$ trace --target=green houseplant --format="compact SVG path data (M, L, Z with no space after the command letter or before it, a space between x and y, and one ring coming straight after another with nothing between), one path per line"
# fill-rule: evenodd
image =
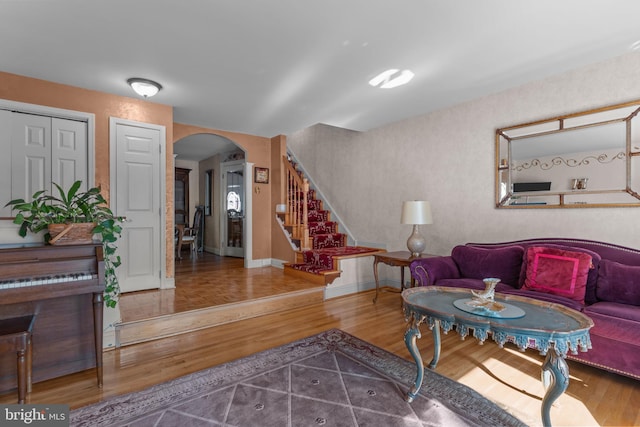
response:
M102 195L99 187L94 187L86 191L79 191L82 181L77 181L66 191L57 184L53 183L57 191L57 196L47 194L45 190L34 193L30 202L20 199L11 200L4 206L11 206L12 211L17 211L14 223L20 226L18 233L24 238L28 232L37 233L46 230L50 230L52 225L61 224L70 224L91 223L90 234L99 236L104 248L105 280L106 287L104 295L105 304L112 308L116 306L120 289L115 270L121 263L120 257L116 253L117 248L116 243L122 232L121 222L123 218L115 216L108 206ZM51 232L47 231L44 236L45 243L49 243L57 237L52 237Z

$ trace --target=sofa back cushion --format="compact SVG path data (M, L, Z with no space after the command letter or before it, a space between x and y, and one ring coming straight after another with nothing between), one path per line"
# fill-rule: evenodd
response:
M452 251L451 255L458 267L462 277L481 280L488 277L500 278L502 283L515 287L519 286L518 285L524 250L522 246L515 245L507 247L491 249L460 245L455 247Z
M574 251L544 246L532 246L527 249L526 256L526 274L523 289L528 290L554 294L572 299L580 303L584 304L587 280L589 271L594 268L591 255L581 251Z
M605 259L600 262L596 292L597 300L640 306L640 266L632 266Z
M555 249L572 252L580 252L588 254L591 258L591 267L588 272L585 293L580 302L590 304L597 301L596 294L596 283L598 279L598 268L601 258L601 257L598 253L588 249L580 247L575 247L567 245L553 244L539 244L526 247L525 252L531 247L542 247L550 249ZM528 262L528 257L525 255L523 262L520 278L520 287L524 286L527 274Z

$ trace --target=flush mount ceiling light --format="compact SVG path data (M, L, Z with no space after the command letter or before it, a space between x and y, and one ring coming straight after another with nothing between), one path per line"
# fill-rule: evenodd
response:
M127 80L127 82L137 94L146 98L151 97L157 94L162 88L160 84L151 80L146 79L142 78L131 78Z
M385 89L394 88L405 84L412 80L414 73L409 70L390 69L381 73L369 81L369 84L372 86L381 88Z

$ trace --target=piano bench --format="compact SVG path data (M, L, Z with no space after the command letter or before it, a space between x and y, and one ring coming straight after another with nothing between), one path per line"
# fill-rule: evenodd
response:
M24 404L27 391L31 392L32 358L32 346L31 339L35 315L24 316L4 319L0 319L0 353L15 352L17 355L17 375L18 397L18 404Z

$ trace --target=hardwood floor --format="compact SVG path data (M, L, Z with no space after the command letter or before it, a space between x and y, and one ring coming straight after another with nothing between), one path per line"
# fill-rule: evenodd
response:
M169 338L129 346L106 352L104 356L105 382L103 389L96 388L94 371L90 370L35 384L27 399L27 403L66 403L75 408L118 395L142 389L192 372L223 363L332 328L338 328L407 359L412 360L403 342L405 323L399 304L400 296L396 293L381 293L377 303L372 303L373 291L329 300L302 308L296 308L269 315L231 323ZM460 340L456 333L443 336L442 356L437 371L474 389L530 425L540 425L540 402L544 392L539 378L542 357L531 351L522 353L512 348L501 349L490 341L480 346L474 339ZM571 380L568 390L556 402L550 414L554 425L580 426L593 425L622 426L640 425L640 382L569 361ZM278 269L262 268L251 271L231 267L223 275L232 286L240 286L243 280L247 280L248 295L269 286L279 290L282 277ZM423 327L423 337L418 340L423 357L428 360L431 356L432 346L430 332ZM183 265L184 269L195 268L200 279L193 278L192 286L208 282L219 273L204 273L204 267ZM174 298L173 310L200 304L192 298ZM15 392L0 396L0 403L15 403ZM206 290L214 301L220 291ZM137 298L138 309L144 306L145 297ZM179 280L176 294L181 294Z
M319 286L303 279L284 275L283 270L270 267L243 269L243 258L222 257L206 253L194 259L183 253L183 259L175 261L176 289L144 291L123 294L120 299L122 321L126 322L182 312L278 295L289 292L314 288Z

